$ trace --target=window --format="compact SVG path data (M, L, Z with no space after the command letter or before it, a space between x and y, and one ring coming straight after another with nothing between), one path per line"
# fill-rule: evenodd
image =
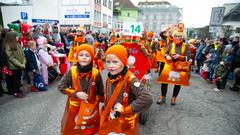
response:
M106 8L107 6L107 0L103 0L103 4Z
M152 28L152 30L156 30L157 28L157 24L155 23L153 23Z
M101 5L101 0L95 0L95 4L96 3Z
M108 4L108 8L111 9L112 9L112 2L113 1L109 0Z
M154 20L158 19L157 18L157 15L155 15L157 14L153 15Z
M94 10L94 21L99 22L101 22L101 12L100 12L96 10Z
M235 32L238 33L240 33L240 27L236 27L236 28Z
M146 21L149 21L149 15L146 15L145 18Z
M103 27L107 27L107 15L105 14L103 14Z
M112 24L112 17L110 16L108 16L108 24Z
M130 13L128 11L127 16L130 17Z

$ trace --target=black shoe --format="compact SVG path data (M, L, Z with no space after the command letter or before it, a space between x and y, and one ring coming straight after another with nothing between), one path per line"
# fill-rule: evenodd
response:
M156 103L160 105L163 104L167 103L166 102L166 98L162 96L161 96Z
M25 96L26 95L20 92L17 93L16 94L15 92L14 97L19 98L24 98Z
M12 92L7 92L8 95L14 95L14 93Z
M239 88L236 86L234 86L228 89L232 90L231 91L239 92Z
M2 95L4 94L0 93L0 97L4 96Z

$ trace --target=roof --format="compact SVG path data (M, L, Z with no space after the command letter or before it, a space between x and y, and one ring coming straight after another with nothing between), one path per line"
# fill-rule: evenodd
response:
M115 9L117 7L128 9L137 9L137 7L129 0L114 0L114 5Z
M230 21L240 21L240 3L239 3L225 15L223 19L223 22Z
M140 2L139 1L138 6L143 5L172 5L167 1L164 0L160 1L152 1Z

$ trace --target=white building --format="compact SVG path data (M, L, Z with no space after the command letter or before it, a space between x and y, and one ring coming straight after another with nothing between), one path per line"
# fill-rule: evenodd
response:
M143 23L144 27L147 31L153 31L154 33L158 33L162 30L166 28L168 24L172 24L176 25L182 18L182 8L180 8L170 4L168 1L164 1L158 0L160 1L153 1L139 2L138 5L139 11L138 16L138 20Z
M46 22L46 21L50 23L59 22L60 26L77 27L80 25L83 25L90 29L94 31L107 32L112 29L113 7L113 0L50 0L23 0L21 5L7 5L1 6L1 9L4 27L7 27L7 24L19 19L25 21L30 24L42 23Z
M240 34L240 3L226 3L228 4L224 4L225 10L225 11L222 24L224 26L230 26L231 30L233 30L233 33L237 33Z

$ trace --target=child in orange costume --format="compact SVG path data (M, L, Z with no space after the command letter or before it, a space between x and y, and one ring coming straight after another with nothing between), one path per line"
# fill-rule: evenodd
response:
M175 86L174 85L173 95L171 101L171 105L175 105L176 103L176 99L180 91L182 85L188 86L189 84L189 70L190 66L188 62L190 53L189 50L189 46L186 45L183 41L183 33L176 30L173 34L173 43L170 45L165 54L166 62L162 71L158 79L156 80L160 83L162 83L161 90L161 95L158 101L156 102L159 104L164 104L166 101L166 96L167 92L168 84L174 84ZM183 65L183 63L185 64L187 65ZM187 68L185 69L182 68Z
M102 45L98 42L94 42L95 55L94 58L94 64L97 68L99 71L105 70L104 69L104 63L102 59L103 55L103 51L100 45Z
M68 55L68 60L74 64L77 62L76 55L77 47L81 45L82 44L86 43L85 37L85 33L86 31L84 27L82 26L78 27L76 31L78 32L77 33L76 37L75 37L72 45L70 49L70 51Z
M138 113L150 107L153 101L151 95L148 90L146 90L142 84L141 86L139 81L128 69L127 64L128 54L126 48L120 45L115 45L111 47L106 51L106 67L109 72L108 77L106 81L106 87L105 104L104 109L101 113L101 117L99 135L106 135L111 133L115 133L119 134L123 133L127 135L139 135L138 120Z
M62 78L58 85L58 89L63 93L68 95L68 99L66 105L64 114L62 120L61 131L61 135L89 135L96 134L99 129L99 124L100 118L99 109L98 105L103 101L104 91L102 79L101 75L96 68L93 67L94 51L93 47L87 44L83 44L78 47L76 52L78 61L76 65L72 67L70 71L66 74Z

